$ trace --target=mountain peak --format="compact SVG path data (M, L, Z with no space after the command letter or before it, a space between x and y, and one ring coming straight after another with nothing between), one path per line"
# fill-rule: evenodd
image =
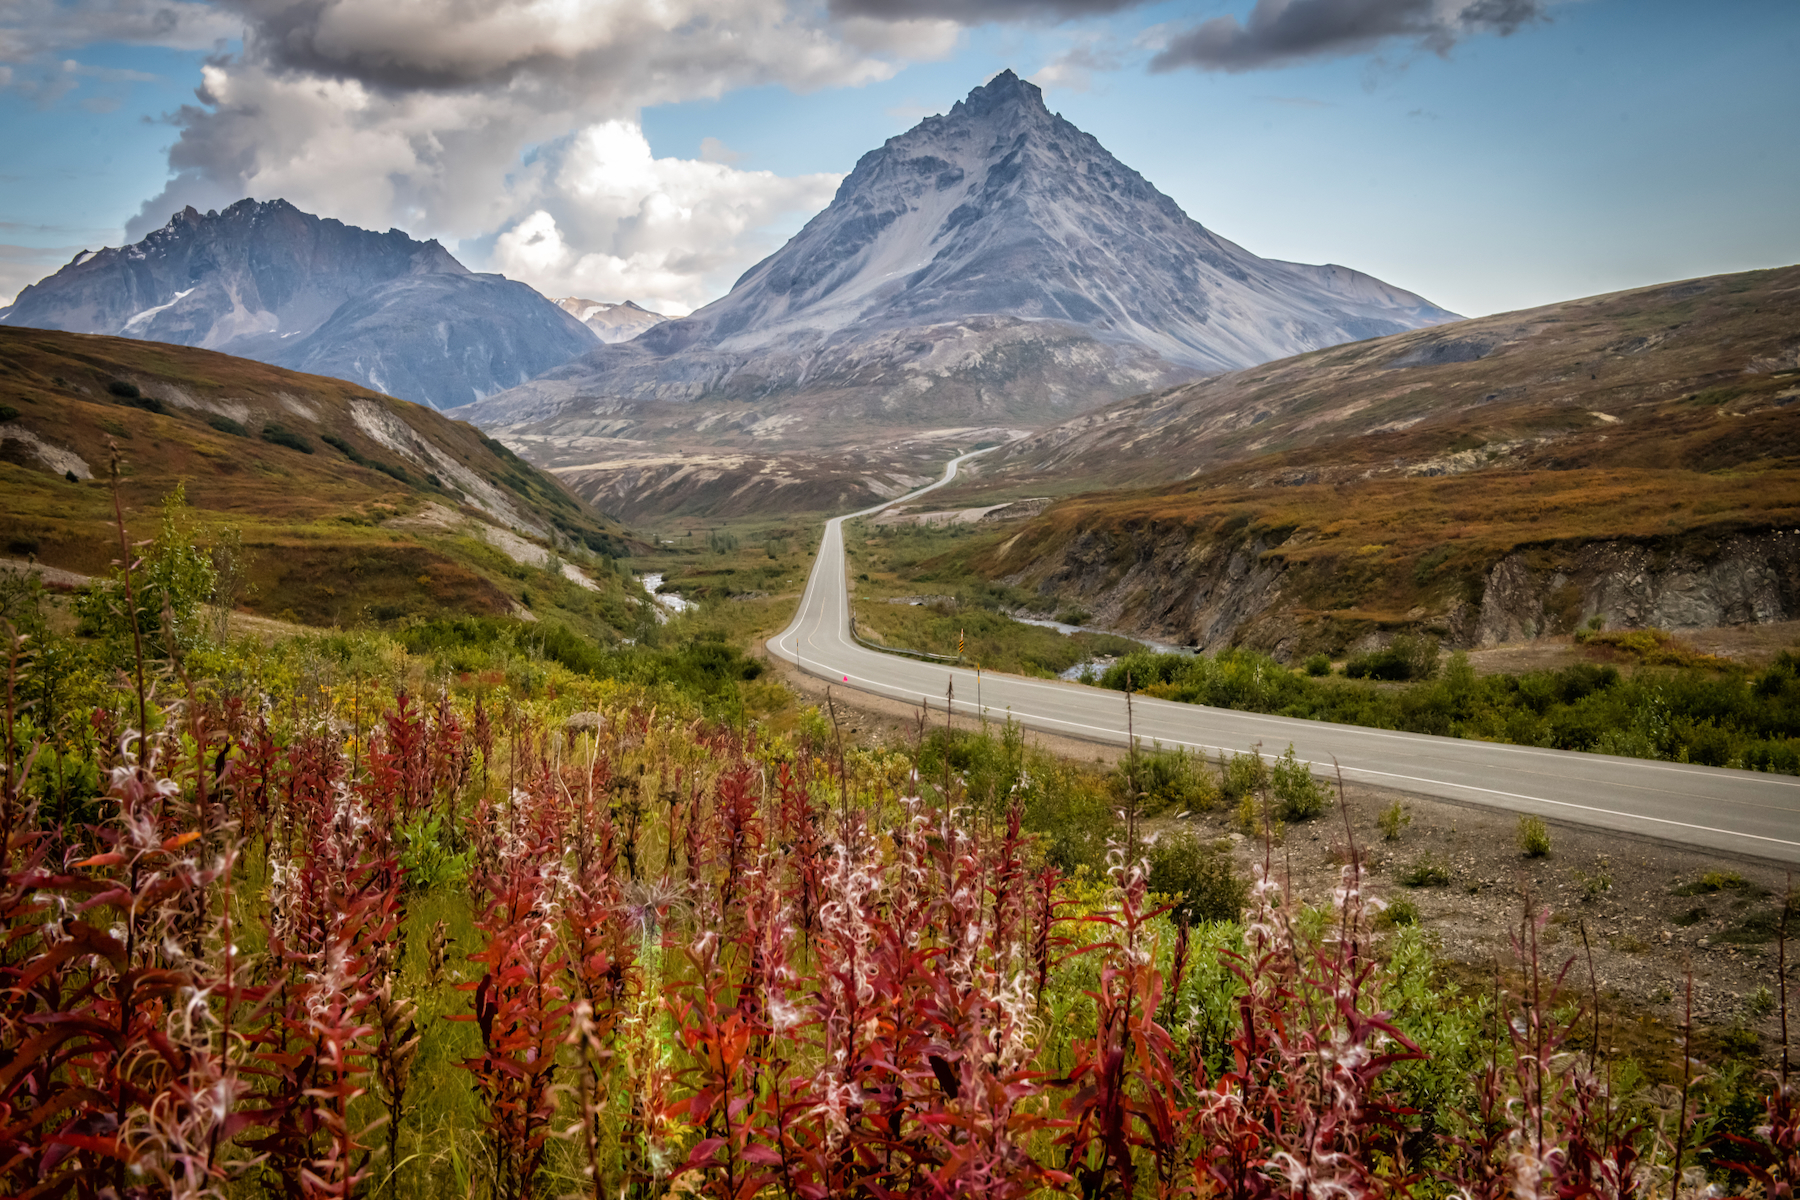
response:
M957 103L951 110L952 114L961 112L971 116L983 116L1007 106L1030 108L1047 113L1040 88L1022 79L1009 68L1003 70L983 85L972 90L966 99Z

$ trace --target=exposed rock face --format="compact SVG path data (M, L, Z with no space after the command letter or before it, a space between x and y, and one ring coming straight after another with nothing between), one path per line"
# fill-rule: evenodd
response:
M220 212L183 211L135 245L80 254L56 274L25 289L0 316L9 325L123 336L207 348L271 363L334 375L438 408L463 404L524 381L595 346L591 330L524 285L470 273L436 241L418 242L399 230L377 233L304 213L282 199L263 202L246 199Z
M1454 600L1446 612L1417 611L1411 624L1442 636L1447 647L1474 648L1570 632L1598 613L1614 628L1659 627L1674 630L1772 622L1800 618L1800 531L1773 531L1708 542L1691 538L1672 543L1608 540L1511 552L1488 568L1478 606ZM1002 577L1014 586L1029 586L1093 611L1096 625L1208 651L1243 644L1289 658L1301 642L1298 590L1316 589L1330 562L1307 564L1312 577L1302 581L1266 536L1246 534L1198 535L1174 524L1129 530L1089 531L1069 540L1055 558ZM1370 624L1357 649L1383 644L1391 634Z
M1800 616L1800 532L1774 531L1765 534L1733 537L1723 543L1665 547L1622 541L1593 542L1565 555L1516 552L1497 562L1487 576L1479 616L1470 640L1480 645L1519 641L1547 633L1567 632L1593 615L1603 616L1611 626L1631 628L1651 626L1672 629L1768 623Z
M556 301L557 305L583 323L604 343L613 344L630 340L649 329L668 320L666 316L643 308L630 300L619 303L609 303L574 297L568 297Z
M893 424L998 418L1043 420L1147 388L1330 345L1455 319L1419 297L1349 269L1264 260L1208 231L1088 135L1046 109L1038 89L1005 71L959 104L862 157L830 205L778 252L746 273L727 296L684 319L658 325L622 346L603 348L527 387L489 399L464 414L488 427L578 417L635 403L727 399L777 405L845 422L871 419Z

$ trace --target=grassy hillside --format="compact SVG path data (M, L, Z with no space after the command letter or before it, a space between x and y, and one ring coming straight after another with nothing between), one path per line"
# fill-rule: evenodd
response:
M240 603L253 611L309 624L342 625L454 613L559 615L577 625L624 627L636 618L615 560L633 551L635 539L554 480L467 424L337 379L306 375L203 350L127 339L0 327L0 554L86 573L102 573L119 555L108 476L115 454L131 536L151 537L163 498L180 485L204 530L237 529L245 547L248 578ZM576 563L592 588L558 568Z
M1338 482L1378 474L1450 474L1497 468L1565 467L1589 460L1634 467L1718 466L1752 457L1785 422L1767 415L1761 424L1718 424L1800 399L1800 266L1699 279L1572 301L1321 350L1104 407L1018 443L979 468L988 483L1034 476L1067 490L1194 478L1234 463L1256 465L1245 481L1277 483Z
M1077 494L1028 523L969 539L920 570L938 577L962 569L1093 611L1107 625L1206 646L1248 644L1289 656L1342 649L1386 630L1419 629L1464 645L1568 631L1594 616L1629 624L1628 613L1682 610L1671 594L1688 580L1701 600L1690 611L1726 613L1713 623L1791 616L1800 594L1800 562L1783 540L1800 520L1800 267L1646 289L1335 348L1107 409L1003 453L999 467L943 504L1067 491L1111 479L1172 480L1155 486Z

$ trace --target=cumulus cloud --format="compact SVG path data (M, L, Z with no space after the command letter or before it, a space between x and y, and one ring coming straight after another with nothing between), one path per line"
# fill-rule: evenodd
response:
M209 4L177 0L9 0L0 11L0 62L22 63L67 49L102 42L118 42L203 51L240 35L244 21Z
M827 203L842 177L835 174L782 177L766 171L741 171L724 162L656 158L637 124L617 119L592 126L557 146L545 166L539 190L541 204L500 234L493 249L494 266L550 295L633 300L655 310L679 316L723 292L743 269L771 249L759 232L789 212L812 212Z
M887 21L907 20L922 17L942 17L968 26L993 22L1027 22L1060 21L1113 14L1143 5L1151 0L829 0L830 11L835 15L847 17L861 16Z
M1104 34L1089 34L1081 37L1066 51L1032 74L1032 80L1046 90L1060 89L1083 92L1091 91L1094 73L1118 70L1122 65L1122 57L1114 40Z
M243 52L209 60L195 102L167 118L180 132L169 154L174 176L127 227L137 238L189 203L204 211L246 196L284 197L303 209L376 229L395 227L455 244L493 246L494 266L554 290L585 290L609 300L619 288L687 306L762 251L757 222L830 193L817 178L794 180L732 169L727 148L712 144L699 162L652 158L635 123L642 106L720 95L737 88L776 84L803 91L868 83L894 74L894 47L930 50L954 44L955 23L930 20L881 29L868 20L830 20L821 8L778 0L489 0L383 0L222 0L245 25ZM588 185L582 162L623 163L628 197ZM682 228L703 239L678 252L673 239ZM677 217L688 209L716 215Z
M1526 24L1548 19L1545 0L1258 0L1244 23L1234 16L1219 16L1173 34L1151 63L1153 72L1185 68L1237 72L1293 65L1308 60L1367 53L1390 41L1402 41L1443 56L1464 38L1483 33L1510 35Z

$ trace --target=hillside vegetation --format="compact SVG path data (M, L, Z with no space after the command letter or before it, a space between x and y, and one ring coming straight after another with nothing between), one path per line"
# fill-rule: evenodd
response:
M133 539L151 536L159 505L180 486L203 538L234 537L243 579L234 601L254 612L308 624L341 625L445 614L531 614L540 609L594 630L629 628L637 616L617 560L640 546L615 523L474 427L336 379L306 375L203 350L118 338L0 327L0 553L86 574L102 573L120 556L108 480L114 458Z
M1598 615L1614 625L1697 626L1783 619L1800 607L1800 466L1800 267L1625 293L1326 350L1106 409L1000 453L998 468L945 504L1119 479L1185 475L1180 482L1073 496L1018 529L974 537L927 570L940 576L959 568L1093 612L1098 624L1202 647L1249 645L1292 660L1320 650L1335 654L1410 628L1465 647L1569 631Z
M1788 1080L1754 1075L1750 1029L1647 1038L1579 971L1534 895L1517 908L1515 957L1459 987L1401 896L1384 909L1352 842L1333 898L1308 905L1267 843L1249 880L1226 848L1188 833L1149 838L1139 818L1204 791L1207 808L1232 794L1334 830L1333 797L1290 758L1271 772L1131 756L1108 780L1027 747L1019 728L922 730L909 747L854 748L814 709L780 726L758 720L758 666L708 638L600 654L566 641L544 656L475 622L312 636L267 646L191 633L138 643L138 621L182 620L155 555L85 645L52 633L34 595L12 595L6 700L0 718L0 1192L43 1196L497 1197L1294 1197L1709 1196L1748 1180L1791 1193L1800 1115ZM1794 901L1721 871L1678 894L1728 890L1783 947ZM1787 1014L1787 982L1777 973L1752 1010Z

